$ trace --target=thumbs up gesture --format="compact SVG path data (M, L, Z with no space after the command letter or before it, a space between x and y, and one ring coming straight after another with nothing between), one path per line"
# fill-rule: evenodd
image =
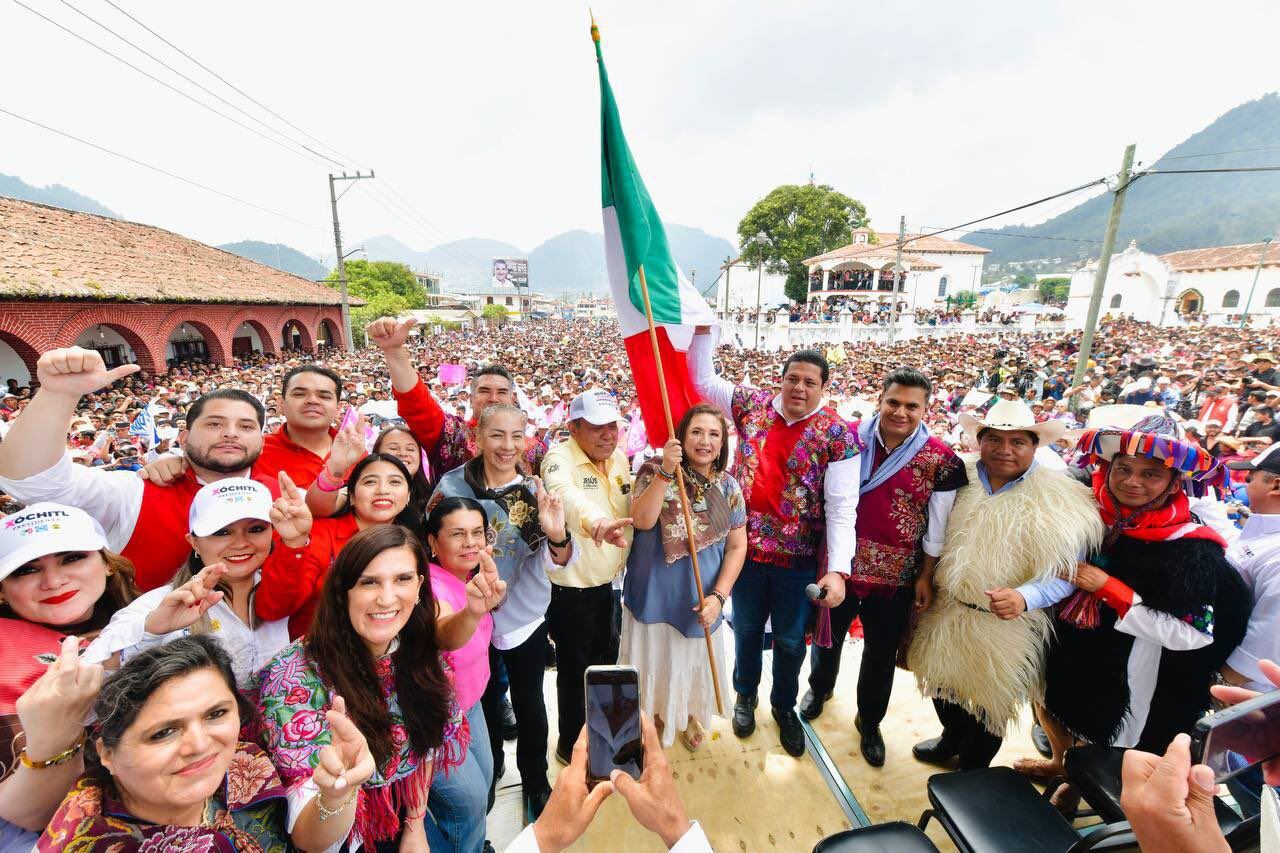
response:
M140 368L135 364L123 365L111 370L106 369L102 356L97 351L74 346L69 348L51 350L41 355L37 363L37 372L41 392L61 394L77 397L92 393L108 386L118 380L137 372Z
M495 563L491 555L492 551L490 546L481 551L479 557L480 561L477 573L467 584L467 609L473 615L480 617L496 608L505 597L507 585L500 577Z

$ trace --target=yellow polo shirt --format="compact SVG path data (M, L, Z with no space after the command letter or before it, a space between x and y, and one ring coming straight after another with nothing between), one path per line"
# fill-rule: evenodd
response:
M546 487L563 498L567 530L573 535L577 558L563 570L549 575L553 583L564 587L587 588L610 583L623 569L629 552L632 535L631 527L625 529L627 547L623 548L607 543L597 546L591 538L591 529L596 520L629 518L634 481L627 458L621 449L616 449L607 462L603 474L571 437L547 451L541 469L541 476Z

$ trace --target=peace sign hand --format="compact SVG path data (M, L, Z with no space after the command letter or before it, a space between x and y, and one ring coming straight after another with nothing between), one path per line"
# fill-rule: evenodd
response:
M83 662L79 655L79 639L73 635L62 639L59 656L37 680L16 700L15 707L26 736L28 757L35 761L42 761L53 757L73 744L84 733L84 721L97 697L103 678L103 666Z
M558 495L546 489L540 478L534 477L535 483L539 524L547 537L553 541L563 541L566 537L566 526L563 499Z
M229 570L223 563L215 563L203 569L188 582L172 590L148 616L144 624L145 630L152 635L161 636L186 628L195 623L212 607L223 599L224 593L215 589L218 582Z
M305 495L292 481L286 472L280 471L279 478L281 497L275 500L269 513L270 520L282 541L287 547L296 548L304 547L308 540L313 522L312 514L306 504Z
M500 604L506 593L507 583L500 578L496 565L491 555L492 551L491 545L481 551L479 557L480 561L479 570L467 585L467 607L469 612L478 617L493 610Z
M366 418L362 415L346 427L338 431L333 440L326 466L327 472L333 480L342 480L353 466L367 455L365 442Z
M366 338L384 352L404 345L411 331L417 324L417 320L412 317L397 320L391 317L383 317L375 320L366 327Z
M325 715L330 727L330 743L320 750L312 778L323 798L334 806L345 801L350 792L362 786L373 774L376 768L365 738L346 714L344 699L339 695L334 695L331 708Z

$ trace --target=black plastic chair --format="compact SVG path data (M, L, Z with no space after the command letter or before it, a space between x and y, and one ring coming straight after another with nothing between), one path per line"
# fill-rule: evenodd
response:
M1108 823L1126 819L1120 805L1124 748L1087 745L1068 749L1064 757L1065 776L1097 814ZM1220 828L1233 850L1245 850L1258 841L1259 821L1246 820L1218 796L1214 804Z
M1092 850L1121 851L1138 851L1138 845L1127 823L1108 824L1081 836L1064 816L1024 777L1006 766L959 772L936 774L928 778L927 791L932 808L922 814L918 826L922 831L935 816L958 849L964 853L1079 853Z
M883 853L888 850L897 853L938 853L938 849L922 830L906 822L890 822L841 832L823 839L813 848L813 853Z

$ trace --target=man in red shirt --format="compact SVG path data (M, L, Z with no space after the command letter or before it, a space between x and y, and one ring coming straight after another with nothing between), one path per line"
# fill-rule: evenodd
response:
M41 388L0 444L0 490L26 503L49 501L78 507L97 519L104 529L110 549L133 561L138 586L145 591L168 582L191 551L187 538L190 505L201 485L229 477L247 477L261 451L264 413L261 402L242 390L220 389L198 399L187 412L187 428L178 435L190 467L171 487L162 487L129 471L106 471L73 464L66 450L66 432L80 398L139 370L134 363L107 370L99 352L73 347L44 353L36 366ZM280 493L274 479L264 482L276 497Z
M336 429L333 425L337 415L342 380L334 371L316 364L306 364L286 372L282 382L282 407L285 420L283 427L265 438L261 455L253 468L255 475L275 479L283 469L300 489L306 490L316 478L329 454Z

